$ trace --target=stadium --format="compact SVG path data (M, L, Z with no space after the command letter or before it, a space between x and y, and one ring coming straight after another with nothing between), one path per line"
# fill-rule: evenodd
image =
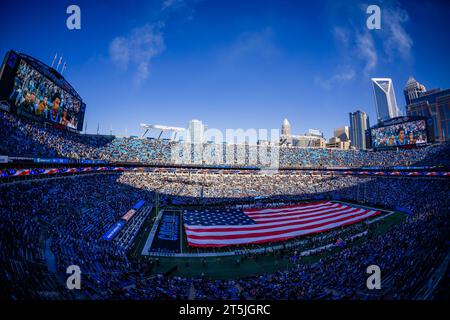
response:
M273 141L225 142L190 139L191 131L179 127L140 123L141 136L86 133L85 113L91 108L58 68L17 50L8 50L0 70L0 300L44 300L148 300L152 301L181 300L271 300L431 300L448 299L450 220L450 140L442 134L441 122L425 114L395 115L361 131L366 148L340 148L324 146L302 146L290 132ZM450 100L445 100L445 113L450 114ZM150 130L157 130L157 136L145 136ZM167 110L166 117L170 123L171 111Z
M8 163L2 171L2 215L7 218L2 225L2 292L5 297L17 299L75 299L81 297L95 299L323 299L331 298L378 299L418 298L428 294L426 285L431 274L448 259L448 172L442 169L448 165L448 146L438 146L392 153L363 154L367 158L377 161L378 170L356 167L332 170L310 166L300 169L281 169L274 175L242 167L230 169L153 165L143 159L141 165L116 166L113 159L105 166L55 164L37 165ZM38 130L47 139L67 139L62 146L78 143L71 153L94 150L92 137L65 135L21 121L11 114L2 113L2 132L8 132L1 141L13 141L14 151L2 142L2 153L41 148L53 148L56 144L41 145L26 137L21 130ZM217 241L222 233L217 230L207 237L189 231L190 226L199 223L206 228L217 220L216 225L244 225L242 221L233 222L230 218L243 219L243 212L256 220L268 212L276 220L286 221L282 226L294 226L284 231L270 230L279 237L257 237L256 241L230 235L230 239L242 239L237 242ZM379 264L391 274L382 284L383 292L374 294L365 287L364 273L358 272L355 266L374 264ZM67 266L76 264L83 270L83 289L75 296L63 288ZM404 160L405 170L393 169L383 166L393 158ZM345 154L337 156L330 154L325 165L334 166L334 161L342 161L348 165ZM414 162L431 169L414 169ZM291 236L290 229L305 231ZM336 279L337 269L345 275ZM128 141L123 147L128 148L134 141Z
M263 299L431 299L439 282L429 283L435 274L444 273L448 264L449 144L430 144L416 148L376 151L337 150L281 146L211 145L146 138L121 138L112 136L88 135L62 129L60 125L24 117L12 109L1 111L1 182L2 296L8 299ZM374 292L366 287L364 266L379 265L389 276L382 279L381 290ZM65 288L66 268L76 264L82 271L82 289L74 292ZM279 169L266 170L261 149L272 151L279 153ZM216 161L221 147L225 164ZM21 61L28 61L25 55L17 54ZM175 159L174 154L186 154Z

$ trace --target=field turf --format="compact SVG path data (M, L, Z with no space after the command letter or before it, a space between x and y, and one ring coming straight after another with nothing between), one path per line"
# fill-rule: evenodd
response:
M159 264L152 269L154 274L163 274L172 269L176 268L176 271L172 272L170 276L193 277L200 277L202 276L213 279L231 279L246 276L256 275L264 273L272 273L278 270L284 270L292 266L287 257L276 252L268 254L260 254L256 257L248 258L244 258L241 256L230 256L197 258L159 257ZM387 232L391 227L405 219L406 215L400 212L395 212L377 222L375 228L370 228L369 231L372 235L378 235ZM148 232L151 228L151 222L149 218L142 227L136 240L132 255L139 256L146 239ZM341 250L343 248L334 248L330 251L324 252L314 255L300 258L299 263L313 263L334 251ZM357 245L365 240L366 236L355 241L351 245ZM185 238L183 239L183 252L187 250ZM152 211L152 215L157 214Z

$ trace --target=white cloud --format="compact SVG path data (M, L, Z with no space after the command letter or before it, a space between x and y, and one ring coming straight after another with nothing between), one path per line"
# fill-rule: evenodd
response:
M378 55L375 46L373 38L369 32L367 31L361 33L357 33L356 38L356 57L364 62L364 75L366 76L376 67L378 60Z
M176 16L178 20L187 22L193 20L195 11L194 6L201 2L201 0L164 0L161 6L161 14L166 17L172 16Z
M350 77L351 72L335 72L326 81L316 76L316 82L323 87L327 88L338 81L351 80L360 74L366 78L376 69L379 63L390 63L401 60L410 60L413 43L411 37L406 31L404 25L409 19L408 14L396 1L384 1L380 4L381 12L381 30L371 30L367 29L365 22L363 24L360 16L364 17L368 4L360 4L358 7L359 12L355 14L353 4L345 5L345 7L351 15L342 26L334 26L331 30L340 53L340 65L345 66L344 70L354 70L354 75ZM383 48L384 54L380 53L376 48ZM355 23L353 16L358 17ZM360 69L362 72L355 72Z
M269 58L279 53L279 49L277 47L274 42L274 34L273 30L269 26L261 31L257 32L248 32L241 34L237 40L226 50L229 59L233 61L243 58L251 56L255 57L256 56L264 58Z
M187 4L183 1L185 0L165 0L162 5L161 10L165 10L169 8L172 8L177 7L184 6Z
M115 63L120 67L124 69L128 68L128 64L130 59L130 52L128 44L126 39L122 37L117 37L113 39L113 40L110 44L109 51L111 60Z
M155 24L151 25L147 24L143 26L132 30L129 35L115 38L110 42L109 50L111 61L121 68L127 70L130 66L135 68L135 78L138 83L139 84L149 76L150 70L150 64L153 58L163 52L165 48L164 40L161 31L163 24Z
M332 87L342 85L349 81L353 80L357 75L356 70L361 64L365 74L371 71L377 64L377 55L372 37L367 33L358 33L354 30L338 26L337 26L332 29L332 33L335 41L341 52L341 62L333 73L326 79L320 76L315 77L315 83L325 89L331 89Z
M403 24L410 20L409 19L408 13L404 10L398 7L382 7L382 27L383 47L390 60L396 57L399 57L405 59L410 59L413 42L409 34L404 30Z
M160 10L164 10L174 5L177 1L178 0L165 0L162 5L162 9Z
M319 85L325 89L330 89L335 86L343 84L343 83L351 80L354 79L354 78L356 74L354 69L350 67L346 66L341 71L334 74L329 78L324 80L320 77L316 77L315 79L315 83Z
M350 39L350 35L348 30L342 27L341 27L338 26L333 28L332 33L335 39L339 46L341 46L345 48L348 47Z
M150 74L151 61L165 50L164 38L162 32L166 22L169 18L173 19L175 14L177 19L184 21L189 21L193 19L194 10L193 6L202 0L164 0L161 4L160 11L157 17L159 22L144 25L133 29L128 35L115 37L110 43L109 48L109 55L110 59L115 65L123 70L127 70L130 68L135 68L135 79L138 84L147 79Z

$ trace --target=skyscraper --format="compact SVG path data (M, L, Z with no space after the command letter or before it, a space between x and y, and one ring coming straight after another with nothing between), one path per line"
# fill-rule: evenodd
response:
M450 89L434 89L421 93L419 97L412 99L406 107L408 117L409 116L424 116L430 118L432 121L434 133L434 137L437 142L443 142L450 141Z
M285 118L282 124L281 131L280 143L288 145L291 145L292 143L292 139L291 126L287 118Z
M342 126L344 127L335 128L334 131L334 137L336 137L340 139L342 141L348 141L350 138L349 127L347 126Z
M417 99L422 93L426 92L426 90L425 86L421 84L415 79L411 76L410 76L406 84L404 89L404 93L406 104L406 106L410 104L412 100Z
M317 129L308 129L308 131L307 135L314 136L324 137L323 136L323 132L322 134L321 130Z
M199 143L203 142L204 138L205 125L199 120L194 119L189 122L189 137L191 142L195 143Z
M402 116L402 114L396 103L395 93L392 81L392 79L388 78L371 78L374 95L375 103L377 118L378 122L383 121L400 116Z
M285 118L283 122L281 130L281 134L284 136L290 136L291 134L291 126L287 118Z
M355 147L355 148L359 150L363 150L367 148L366 135L366 130L370 128L369 119L366 113L359 110L349 114L350 128L350 135L351 145Z

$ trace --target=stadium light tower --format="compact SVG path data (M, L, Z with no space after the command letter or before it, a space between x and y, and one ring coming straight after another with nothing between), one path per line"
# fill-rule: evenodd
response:
M164 132L172 132L173 134L171 140L174 140L177 134L177 133L182 132L186 130L185 128L175 127L166 126L162 125L150 125L143 123L140 124L142 130L144 131L141 136L143 139L150 129L160 130L157 140L159 140L161 136Z

